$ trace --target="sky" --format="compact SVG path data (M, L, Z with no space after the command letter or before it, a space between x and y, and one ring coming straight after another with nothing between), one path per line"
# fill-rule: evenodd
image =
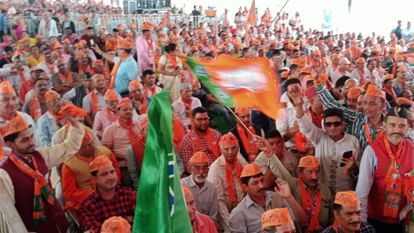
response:
M305 26L320 29L325 16L331 16L332 22L332 28L336 32L362 32L365 37L374 32L378 35L389 36L390 31L395 28L398 20L403 20L403 28L407 27L405 22L410 21L414 24L414 15L412 12L414 8L414 0L352 0L352 5L351 12L348 14L348 0L288 0L285 10L292 16L298 10ZM179 8L183 7L187 13L191 12L194 5L202 5L205 9L209 6L216 7L218 14L223 14L226 7L229 11L230 19L233 20L233 16L240 6L247 6L249 10L252 0L172 0L172 4ZM271 11L273 16L279 11L287 0L255 0L259 13L259 18L263 13L268 6Z

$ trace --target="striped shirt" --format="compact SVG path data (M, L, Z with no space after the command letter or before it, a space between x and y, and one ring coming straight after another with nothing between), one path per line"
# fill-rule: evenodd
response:
M382 131L382 127L380 128L372 128L368 123L368 119L364 113L352 110L339 104L338 102L326 88L326 87L322 85L318 85L317 90L318 95L325 109L332 108L338 108L342 110L344 115L344 120L346 124L346 131L354 136L359 139L361 151L363 151L370 141L376 140L378 133Z

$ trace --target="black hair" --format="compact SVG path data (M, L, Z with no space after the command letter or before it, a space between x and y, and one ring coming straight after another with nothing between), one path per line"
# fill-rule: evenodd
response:
M385 85L394 79L386 79L383 81L383 85Z
M88 30L93 30L95 29L91 26L89 26L85 29Z
M196 114L201 113L208 113L208 110L204 107L200 106L202 107L198 107L192 110L192 118L194 118Z
M123 49L126 53L131 54L132 50L132 49L123 48Z
M143 33L149 32L151 30L145 29L143 29L142 32Z
M296 64L291 64L289 67L289 68L291 71L299 68L300 67Z
M143 73L142 77L146 77L148 75L153 75L154 73L154 71L150 69L146 69L148 70L144 70Z
M11 51L14 49L10 46L6 46L5 45L4 50L6 53Z
M342 205L341 205L334 203L333 204L333 210L337 212L341 211L342 209Z
M172 52L176 50L176 44L172 43L169 43L165 48L165 52L167 53Z
M335 116L339 117L341 120L342 122L344 118L343 113L343 111L341 109L337 108L328 108L330 109L326 109L323 113L323 115L324 119L328 117Z
M264 173L260 173L254 176L244 177L241 178L241 183L247 185L248 185L249 182L251 178L257 178L264 175L262 174Z
M96 177L97 175L97 171L92 171L91 174L92 176Z
M112 31L113 33L117 33L118 31L118 29L114 28Z
M399 106L397 106L390 109L389 110L386 115L385 120L386 122L389 116L392 116L402 118L403 118L407 119L408 115L408 113L405 107Z
M348 76L343 76L339 78L335 83L335 88L343 87L344 86L346 81L351 78Z
M271 138L282 138L280 133L279 131L275 129L272 129L266 132L265 133L265 137L266 139Z
M290 78L292 79L287 79L284 83L285 88L287 89L288 87L289 86L293 84L297 84L301 85L301 81L297 78Z

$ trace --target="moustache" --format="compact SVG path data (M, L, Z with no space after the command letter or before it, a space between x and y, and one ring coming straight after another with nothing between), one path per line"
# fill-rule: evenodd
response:
M257 191L259 192L263 192L267 190L264 188L262 188Z
M362 223L359 221L355 221L357 222L352 222L349 224L354 225L360 225Z

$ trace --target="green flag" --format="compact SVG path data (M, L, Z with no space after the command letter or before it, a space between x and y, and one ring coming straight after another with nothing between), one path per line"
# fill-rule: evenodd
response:
M182 192L181 187L179 174L173 144L172 108L169 99L169 92L164 91L152 97L148 111L148 118L149 122L146 141L145 154L137 194L137 200L133 226L133 233L192 233L192 228Z

